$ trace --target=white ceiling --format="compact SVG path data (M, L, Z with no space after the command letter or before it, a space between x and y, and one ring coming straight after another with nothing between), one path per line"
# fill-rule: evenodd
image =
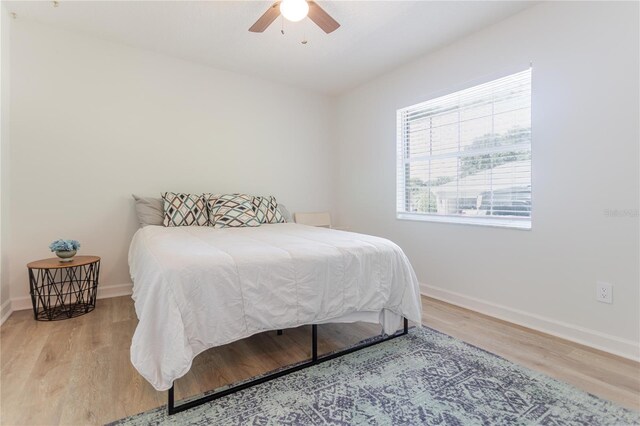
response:
M328 36L307 18L299 23L284 22L285 35L280 34L281 22L279 18L262 34L251 33L247 30L269 6L271 1L246 1L61 1L57 8L49 1L6 2L8 10L17 14L18 19L33 20L93 35L100 38L154 51L232 71L264 78L329 94L339 94L415 58L525 9L535 3L524 1L346 1L318 0L319 4L342 25L339 29ZM305 34L308 41L306 45L300 44Z

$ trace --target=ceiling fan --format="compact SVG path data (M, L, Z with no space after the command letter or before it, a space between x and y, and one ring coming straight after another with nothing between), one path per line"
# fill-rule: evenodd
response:
M282 0L274 2L267 10L249 29L249 31L259 33L264 31L281 13L288 21L297 22L303 19L307 16L324 31L328 34L340 27L340 24L336 21L313 0Z

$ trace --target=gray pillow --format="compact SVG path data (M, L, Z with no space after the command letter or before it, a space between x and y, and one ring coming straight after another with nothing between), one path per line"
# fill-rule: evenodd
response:
M284 218L287 223L292 223L293 221L292 215L284 205L280 203L278 203L278 209Z
M141 197L134 195L132 195L135 201L136 213L141 226L154 225L162 226L164 218L163 198Z

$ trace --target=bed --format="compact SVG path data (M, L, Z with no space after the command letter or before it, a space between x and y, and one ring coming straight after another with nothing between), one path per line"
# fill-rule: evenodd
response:
M172 390L173 382L187 373L194 358L202 351L269 330L279 330L310 324L363 321L380 323L385 334L394 334L405 318L419 325L421 321L421 304L417 279L409 262L400 248L388 240L367 235L290 223L251 227L218 229L202 226L165 227L161 226L147 226L136 231L130 247L129 260L136 314L139 320L131 345L131 361L140 374L158 391Z

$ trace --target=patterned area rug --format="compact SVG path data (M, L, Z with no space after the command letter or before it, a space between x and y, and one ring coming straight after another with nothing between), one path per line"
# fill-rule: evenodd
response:
M495 355L428 328L411 330L409 334L254 387L172 416L166 416L166 406L117 421L114 425L417 425L640 425L640 414L620 407L541 374L517 365Z

